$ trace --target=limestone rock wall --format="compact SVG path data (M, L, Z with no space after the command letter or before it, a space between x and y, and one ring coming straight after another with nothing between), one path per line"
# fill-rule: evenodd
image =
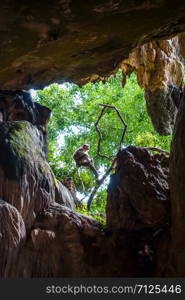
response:
M56 199L74 210L74 201L72 197L62 184L58 185L56 180L47 160L47 123L49 119L50 113L49 109L33 102L29 94L21 91L1 91L0 96L0 108L3 118L0 123L0 196L3 200L12 205L19 211L24 221L27 229L31 227L38 213L45 208ZM23 121L19 121L20 117Z
M128 59L124 60L121 66L123 73L123 86L126 80L126 75L134 71L136 72L139 85L145 90L145 96L147 109L153 123L155 129L162 135L166 135L171 134L175 123L177 112L183 92L184 64L184 60L185 54L184 49L185 39L185 35L182 34L167 40L160 40L151 42L135 49L131 52Z
M111 175L111 180L108 188L109 194L107 204L107 226L113 229L138 230L149 227L153 227L163 225L169 221L170 204L169 203L169 158L162 154L156 154L152 155L148 150L133 146L129 146L118 154L118 166L115 174Z
M47 162L43 148L42 140L40 138L40 132L32 125L26 121L19 122L13 121L15 122L1 122L0 127L0 197L7 202L16 207L18 211L22 214L23 218L26 223L27 227L31 227L38 212L55 200L54 177Z
M16 265L18 255L22 247L25 242L26 236L26 230L25 225L23 219L21 215L15 207L0 199L0 277L6 278L10 276L11 272L12 265Z
M131 248L134 255L135 266L143 266L145 276L149 276L166 277L169 272L170 267L169 260L170 255L169 250L169 246L171 242L170 230L171 226L170 194L169 185L169 158L163 154L152 154L146 149L130 146L119 152L117 164L118 164L116 172L112 175L108 189L107 210L107 226L111 231L127 232L131 244ZM174 270L170 276L175 276Z

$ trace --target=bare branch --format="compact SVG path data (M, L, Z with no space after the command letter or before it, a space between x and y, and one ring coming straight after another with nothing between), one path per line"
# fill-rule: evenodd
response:
M99 129L98 124L104 113L105 113L106 107L102 107L104 108L102 109L98 118L94 125L95 125L95 128L99 136L98 145L97 153L100 157L105 158L109 160L113 160L111 158L105 155L100 153L101 143L103 139L102 135Z
M127 127L127 125L124 120L119 110L114 106L106 104L98 104L103 107L100 113L96 122L95 123L95 128L99 136L97 153L100 157L105 158L111 161L112 162L110 166L105 173L98 183L94 188L88 200L87 206L88 210L90 210L91 204L94 197L96 193L105 180L108 175L109 175L111 171L114 167L116 160L117 155L120 149L123 142ZM99 122L103 116L107 108L114 109L116 112L121 121L124 126L123 131L117 152L115 158L113 159L107 156L108 155L101 154L101 143L103 139L102 135L98 126Z
M124 126L123 134L122 135L119 145L118 152L121 148L121 146L123 142L127 127L127 125L124 120L119 110L114 106L107 104L98 104L103 107L96 122L95 123L95 128L99 136L98 145L97 153L100 157L105 158L111 161L113 161L113 159L104 154L101 154L101 143L103 139L102 135L98 126L98 125L106 110L106 108L114 109L116 112L121 121Z
M80 171L78 167L78 174L82 187L83 191L85 191L85 187L82 179L80 175Z
M91 205L91 204L94 197L96 193L107 177L110 173L111 171L114 167L115 161L116 163L116 158L113 159L115 160L113 160L111 165L107 170L99 182L98 185L95 186L91 194L90 195L90 196L87 203L87 208L89 212Z
M166 155L170 155L170 152L164 150L154 147L143 147L143 149L150 150L151 151L155 151L166 154Z

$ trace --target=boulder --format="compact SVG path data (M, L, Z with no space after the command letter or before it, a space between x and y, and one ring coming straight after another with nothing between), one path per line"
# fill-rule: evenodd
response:
M128 147L120 151L118 155L116 172L111 176L111 180L108 188L107 213L107 226L112 229L139 230L143 228L150 228L162 225L169 221L170 208L169 197L169 159L163 154L158 154L152 155L148 150L129 145Z

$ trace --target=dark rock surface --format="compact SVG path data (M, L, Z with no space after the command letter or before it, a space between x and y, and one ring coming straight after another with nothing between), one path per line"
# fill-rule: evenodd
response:
M169 37L185 30L185 4L184 0L139 0L128 0L130 1L120 0L115 1L109 0L94 1L72 0L50 0L29 1L1 0L0 7L0 24L1 28L0 35L1 42L0 57L0 86L4 89L16 89L42 87L54 82L71 80L77 83L82 83L102 77L108 76L129 53L135 47L153 40Z
M23 218L26 223L26 227L31 227L38 212L49 205L55 198L55 185L54 176L49 167L44 150L42 138L38 129L25 120L21 122L17 121L11 122L0 122L0 195L4 201L5 201L16 207L19 212L21 213Z
M34 277L109 277L114 276L131 277L152 276L153 262L147 259L147 255L138 254L142 250L147 238L146 233L142 233L142 241L141 238L141 233L128 233L120 231L111 232L103 230L101 224L94 220L86 216L73 212L67 208L58 204L52 204L49 208L42 211L37 217L31 231L26 243L19 253L16 266L12 268L10 276L27 278Z
M69 190L59 181L56 182L55 195L55 201L60 204L70 208L70 209L74 210L75 208L75 200Z
M0 120L5 122L10 121L24 121L22 120L28 121L37 127L40 132L40 137L42 140L43 145L42 147L46 155L48 151L47 138L47 125L52 111L48 108L39 104L39 103L32 101L31 94L25 91L16 90L14 91L0 90Z
M27 228L31 227L38 213L42 210L50 205L50 203L54 202L56 197L58 201L63 201L62 203L72 208L74 207L74 201L71 195L67 192L62 184L59 186L49 165L47 159L47 124L50 114L50 110L32 101L28 93L14 91L16 92L1 92L0 106L6 116L0 124L0 196L3 200L12 205L17 209L23 218ZM16 121L21 111L21 119L26 121ZM59 196L56 194L57 189Z
M171 88L169 87L166 91L163 89L158 88L154 91L147 90L145 91L145 95L147 110L148 113L151 118L154 127L159 134L164 136L172 134L176 119L177 112L178 110L178 106L181 99L182 88L180 87L178 88L174 87L177 91L177 97L173 96L173 92ZM179 100L176 105L175 99Z
M185 277L185 93L183 99L180 105L176 124L174 130L172 145L170 165L170 173L171 195L171 201L172 223L172 227L171 234L173 237L172 243L170 247L171 253L171 258L169 264L171 271L170 275L175 273L177 277Z
M38 126L42 126L46 128L48 122L51 114L51 110L48 108L36 102L32 101L31 95L28 92L20 90L11 91L7 90L0 90L0 111L2 114L2 121L19 121L26 120L33 124L34 125Z
M108 228L114 229L139 230L143 228L158 226L162 225L169 221L169 186L168 182L169 178L169 159L163 154L157 154L153 155L147 150L133 146L129 146L123 150L118 154L118 164L116 173L112 175L111 181L107 191L109 191L107 205L107 224Z

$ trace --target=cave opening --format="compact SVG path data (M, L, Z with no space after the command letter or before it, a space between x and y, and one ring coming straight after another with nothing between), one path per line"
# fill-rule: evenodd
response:
M98 136L94 126L100 111L99 103L114 105L120 110L128 126L123 145L125 147L132 145L140 147L155 147L170 151L171 135L167 136L161 136L155 131L150 118L147 112L144 91L138 84L135 72L127 76L126 85L122 87L123 78L121 69L119 69L115 76L110 76L106 82L101 81L93 83L89 83L81 87L73 83L53 84L44 88L43 90L30 90L33 100L51 109L52 113L48 126L49 149L49 163L57 179L63 183L69 175L73 179L77 192L77 197L83 205L77 208L77 211L87 214L86 207L86 203L95 185L95 180L91 171L87 168L80 168L79 174L72 157L75 150L85 143L90 144L90 156L94 158L94 163L98 171L100 177L104 174L106 169L110 166L110 161L97 155ZM102 152L108 156L113 158L116 153L121 136L122 130L122 126L114 111L108 111L100 123L100 128L103 138L101 146ZM96 194L93 200L90 214L104 223L106 210L107 190L110 178L110 174Z

